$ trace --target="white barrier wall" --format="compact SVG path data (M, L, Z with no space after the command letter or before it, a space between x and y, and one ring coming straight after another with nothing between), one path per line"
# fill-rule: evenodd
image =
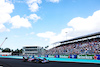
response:
M13 53L11 52L0 52L0 55L11 55Z

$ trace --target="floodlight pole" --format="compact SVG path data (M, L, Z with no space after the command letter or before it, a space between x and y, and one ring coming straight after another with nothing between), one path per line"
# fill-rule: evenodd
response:
M7 38L7 36L0 46L0 49L1 47Z

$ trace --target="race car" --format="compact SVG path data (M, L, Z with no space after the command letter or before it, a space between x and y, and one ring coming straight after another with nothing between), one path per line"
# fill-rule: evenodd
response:
M46 63L50 61L46 59L47 58L42 59L34 57L35 58L32 57L27 60L29 62L41 63Z
M33 60L35 61L33 62L38 63L48 63L50 61L45 58L42 59L38 58Z
M45 58L42 59L34 57L35 56L23 56L23 60L24 62L28 61L29 62L42 63L48 63L50 61Z
M30 58L34 58L34 54L33 56L26 55L24 56L23 57L23 62L25 62L29 60Z
M49 59L48 61L45 57L41 62L42 63L48 63L49 61Z
M26 61L31 62L36 62L34 61L38 58L34 57L31 57Z

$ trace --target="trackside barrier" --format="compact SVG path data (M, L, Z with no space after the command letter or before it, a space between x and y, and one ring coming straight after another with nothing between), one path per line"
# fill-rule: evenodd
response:
M55 55L48 55L48 57L53 58L54 58Z
M95 56L93 55L77 55L77 59L95 59L93 57Z
M68 55L60 55L60 58L68 58Z
M77 58L77 55L69 55L68 58Z
M100 55L35 55L35 57L42 57L55 58L68 58L81 59L91 59L92 61L92 59L96 60L100 60Z
M38 55L34 55L34 57L38 57Z
M46 57L43 55L41 55L41 57Z
M41 55L38 55L38 57L41 57Z
M87 59L94 60L92 59L96 60L100 60L100 55L37 55L34 57L42 57L55 58L68 58L81 59Z
M46 57L48 57L48 55L43 56Z
M6 55L0 55L3 56L8 56Z
M100 60L100 55L96 55L96 59L94 55L94 59Z
M58 58L59 58L59 55L56 55L53 57Z

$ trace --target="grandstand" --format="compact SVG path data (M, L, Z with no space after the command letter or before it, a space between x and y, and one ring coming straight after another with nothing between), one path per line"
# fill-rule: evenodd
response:
M57 42L53 44L61 44L47 51L46 52L47 55L74 55L72 54L77 55L95 55L100 54L100 32L99 32L92 34L83 36L68 40Z
M24 46L23 49L23 55L38 55L44 53L44 49L42 47L38 46Z

